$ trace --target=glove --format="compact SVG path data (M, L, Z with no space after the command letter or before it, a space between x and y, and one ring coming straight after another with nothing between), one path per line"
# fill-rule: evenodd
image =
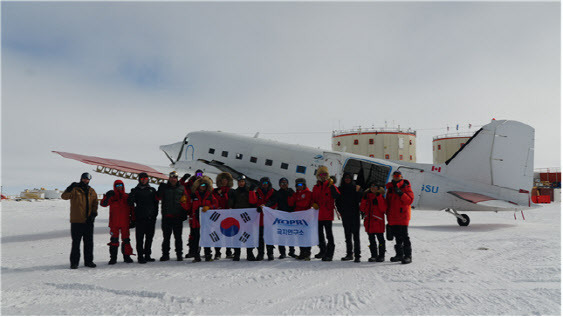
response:
M135 221L132 221L131 219L129 226L130 230L131 229L136 227L136 225Z
M334 183L333 179L331 178L329 178L329 187L333 185Z
M91 214L87 217L86 222L88 224L93 224L95 221L95 219L97 215L97 213L93 214Z
M366 216L364 212L361 212L360 214L361 216L362 221Z
M256 212L262 213L263 211L261 206L260 206L259 207L258 206L256 210L258 211Z
M114 196L115 194L114 190L111 190L107 192L106 195L106 196L108 199Z
M191 176L191 174L187 173L186 174L185 173L181 179L182 182L184 182L190 178Z
M395 189L395 193L400 196L403 194L402 190L400 188L396 187Z
M209 206L205 206L202 208L202 212L205 212L209 210L211 208Z
M72 190L73 189L79 185L78 183L74 182L69 186L68 186L66 190L64 191L67 192L71 192Z
M384 195L385 193L385 189L383 187L379 187L377 191L377 194Z
M313 209L318 210L319 209L319 205L317 203L313 203L312 206Z

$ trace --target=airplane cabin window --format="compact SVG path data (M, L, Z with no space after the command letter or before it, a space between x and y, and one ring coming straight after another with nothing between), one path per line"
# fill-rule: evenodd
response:
M306 172L306 167L304 166L297 166L296 171L296 173L300 173L305 174Z
M209 148L209 152L207 153L212 154L216 153L215 152L215 149L211 148Z
M257 158L255 157L251 157L250 160L250 162L255 163L257 162Z
M222 151L222 156L224 157L228 157L228 151Z
M237 153L236 155L236 159L241 160L243 158L243 154Z
M268 159L266 159L265 164L267 166L272 166L273 162L272 160Z
M281 169L283 169L287 170L288 168L288 164L286 163L281 163Z

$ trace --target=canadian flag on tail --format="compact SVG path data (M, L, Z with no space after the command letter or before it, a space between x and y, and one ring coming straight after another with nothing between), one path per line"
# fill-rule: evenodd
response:
M438 167L432 166L432 171L442 172L441 171L441 167Z

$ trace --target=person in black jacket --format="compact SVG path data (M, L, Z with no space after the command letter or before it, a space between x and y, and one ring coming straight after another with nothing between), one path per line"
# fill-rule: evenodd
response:
M229 196L229 207L235 209L251 208L256 206L249 203L249 194L250 190L244 175L240 175L237 179L238 188L234 189L234 195ZM240 261L241 248L233 248L234 252L233 261ZM255 261L255 258L252 252L251 248L247 250L247 261Z
M346 172L343 176L339 187L340 195L336 202L337 208L342 218L342 223L344 228L346 245L346 256L340 259L343 261L348 261L354 259L355 262L360 262L361 253L360 246L360 238L359 234L360 224L360 214L359 207L362 197L361 187L355 184L351 173Z
M139 263L143 264L147 262L153 262L156 260L151 257L151 251L152 243L155 231L155 225L158 214L158 200L155 189L148 184L149 181L148 174L143 172L138 175L139 182L137 186L131 190L127 201L129 205L134 206L135 210L135 222L133 225L137 228L135 229L136 243L136 249Z
M294 208L290 206L290 199L295 191L288 187L288 178L282 177L279 181L280 190L276 191L272 200L272 204L277 205L277 210L289 212L293 212ZM279 246L279 250L280 254L279 259L283 259L286 258L286 250L285 246ZM290 246L288 256L296 258L295 251L295 247Z
M187 220L188 201L185 189L179 182L177 173L174 171L169 174L168 182L160 184L158 190L157 194L162 203L161 209L162 217L163 243L162 244L162 256L159 261L167 261L171 258L169 257L170 245L170 240L172 233L174 234L175 244L175 250L177 257L177 261L183 261L183 246L182 237L183 221Z

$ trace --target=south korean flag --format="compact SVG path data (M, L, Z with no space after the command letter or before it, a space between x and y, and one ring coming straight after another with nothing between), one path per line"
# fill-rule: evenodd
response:
M254 207L249 209L233 209L209 210L206 212L200 212L201 226L200 247L221 247L244 248L251 248L258 247L259 241L259 214Z

